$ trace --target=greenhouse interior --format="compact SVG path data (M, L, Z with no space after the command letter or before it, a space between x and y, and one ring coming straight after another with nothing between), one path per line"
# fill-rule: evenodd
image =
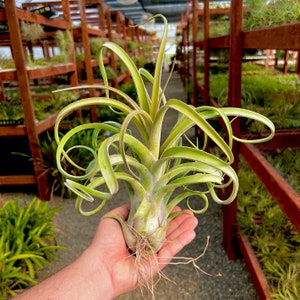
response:
M300 79L300 2L293 0L160 0L0 0L0 137L1 141L0 184L0 300L16 299L187 299L240 300L269 299L300 300ZM101 257L85 262L82 272L71 271L92 249L99 231L105 222L121 234L122 243L117 244L118 233L111 231L101 235L113 237L101 267L96 267ZM97 277L97 295L90 287L95 269L99 270L105 265L105 278ZM117 249L112 246L120 244L125 248L125 254L116 262ZM104 289L105 281L111 281L110 289ZM114 213L122 208L123 214Z

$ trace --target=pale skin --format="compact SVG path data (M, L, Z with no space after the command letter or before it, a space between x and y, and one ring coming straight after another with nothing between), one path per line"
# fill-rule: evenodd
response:
M126 246L123 236L120 224L115 220L110 218L104 218L100 222L91 245L83 252L81 256L68 266L44 281L35 286L14 298L17 300L36 300L40 299L47 300L62 300L111 299L134 290L139 286L137 269L135 267L135 256L130 255ZM167 239L163 246L158 253L151 258L154 263L144 262L144 269L150 279L166 266L174 256L195 238L195 228L198 222L195 216L188 209L185 214L180 215L173 220L171 222L167 232ZM125 220L129 212L129 205L123 205L110 212L110 214L116 214ZM175 211L181 210L176 206Z

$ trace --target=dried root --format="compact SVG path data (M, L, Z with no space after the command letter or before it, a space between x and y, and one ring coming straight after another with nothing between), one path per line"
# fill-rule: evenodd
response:
M161 279L169 281L176 285L176 282L172 281L160 268L160 264L156 257L156 252L152 250L152 248L148 238L137 233L135 233L137 240L135 252L133 254L136 258L136 269L138 276L138 283L140 287L142 295L145 288L150 294L152 300L155 300L155 287ZM203 251L199 256L195 258L189 257L175 257L169 258L173 260L168 265L183 265L192 264L198 273L201 273L210 276L222 276L220 273L216 274L211 274L200 268L197 263L201 257L203 257L208 247L210 238L208 235L207 240L205 247Z

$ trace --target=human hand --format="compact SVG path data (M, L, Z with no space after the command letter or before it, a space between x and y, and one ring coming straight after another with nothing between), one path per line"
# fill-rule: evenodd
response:
M129 253L125 242L120 224L115 219L109 218L103 218L100 223L95 234L94 239L88 251L96 259L95 264L98 263L99 268L101 268L101 274L106 273L107 275L106 281L109 280L110 287L109 289L112 293L112 298L133 290L139 286L139 271L136 264L136 257ZM150 261L142 261L140 267L144 273L144 278L150 279L168 264L175 255L194 239L195 235L194 230L198 222L190 210L185 210L186 214L182 214L172 220L167 231L166 241L163 246L157 254L152 256ZM130 209L129 205L124 205L113 210L109 214L117 215L126 221ZM176 207L174 211L180 211L180 207ZM99 281L99 285L103 284Z
M25 300L54 299L67 300L72 299L76 300L97 299L112 299L122 294L133 290L140 285L140 271L143 270L143 280L151 280L161 269L165 267L180 250L194 239L195 235L194 229L197 225L197 220L190 211L186 210L186 213L178 216L172 220L167 231L166 241L163 246L157 254L151 256L148 260L140 261L137 269L137 258L129 254L120 225L115 219L109 218L102 219L97 229L93 240L91 244L75 261L47 279L16 297L16 299ZM124 205L111 211L110 214L117 215L125 220L127 219L130 209L129 205ZM176 207L173 212L180 211L180 208Z

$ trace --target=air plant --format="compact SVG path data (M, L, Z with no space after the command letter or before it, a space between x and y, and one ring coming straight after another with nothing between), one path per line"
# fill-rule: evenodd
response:
M232 151L233 141L254 143L266 141L272 138L275 129L273 123L260 114L239 108L218 108L205 106L199 107L191 106L177 99L166 99L161 83L161 76L168 29L165 17L161 15L156 15L165 21L165 29L157 59L153 77L145 68L138 69L133 61L121 47L111 42L105 42L99 53L99 66L103 75L104 84L92 87L105 90L105 96L82 99L65 107L59 114L55 126L55 136L58 146L56 159L59 170L66 179L65 185L77 195L76 206L80 213L87 216L97 213L119 191L119 181L125 182L128 188L131 206L128 219L124 220L114 215L105 215L120 221L128 248L139 258L145 259L158 251L164 243L169 222L181 213L173 212L173 208L187 198L187 206L195 213L202 213L208 208L208 194L218 203L225 204L231 203L236 197L239 185L237 174L231 166L234 159ZM59 128L65 117L74 111L90 105L107 106L124 114L124 120L122 124L112 121L82 124L71 129L62 137ZM135 101L122 91L109 86L102 59L104 49L108 49L116 54L127 67L136 88L137 100ZM270 134L258 140L245 141L234 135L230 119L236 117L248 118L261 122L270 129ZM67 143L74 134L93 129L93 146L78 145L68 148ZM87 167L80 166L77 162L72 161L70 153L84 147L91 152L94 158ZM188 146L183 145L183 140L187 131L196 126L203 132L204 142L201 148L189 141ZM166 113L170 110L175 110L178 114L178 120L165 140L161 139ZM226 142L210 124L208 120L221 118L227 133ZM220 157L205 151L209 139L219 148L222 154ZM204 204L201 209L193 209L188 201L189 197L198 197ZM216 189L231 186L231 193L227 199L220 199ZM67 162L81 171L80 176L68 171L63 167ZM97 207L89 211L84 209L85 201L92 202L100 201ZM104 131L109 131L112 135L99 142L98 136ZM204 184L207 188L203 191L192 188L197 184ZM152 93L148 93L145 82L152 84ZM113 95L117 96L122 101L114 99ZM174 190L179 190L179 194L174 195Z

